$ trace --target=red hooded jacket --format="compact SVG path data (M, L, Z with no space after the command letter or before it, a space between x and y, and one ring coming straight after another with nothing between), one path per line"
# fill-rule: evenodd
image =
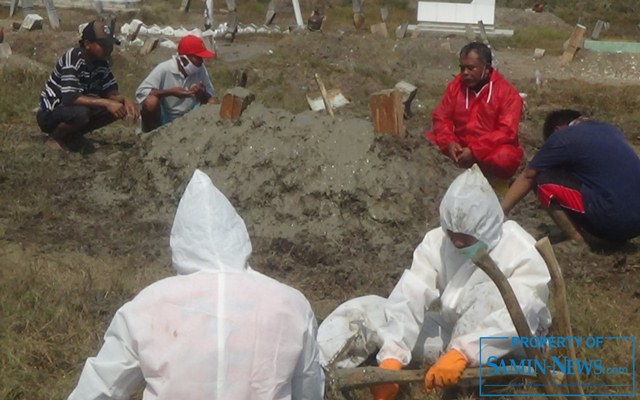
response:
M496 71L492 70L489 82L476 94L472 89L464 87L460 73L449 83L441 100L432 115L433 126L431 131L425 131L423 136L446 154L449 143L454 142L469 148L483 172L504 179L511 178L515 173L522 159L523 151L518 142L518 127L521 115L523 102L517 90Z

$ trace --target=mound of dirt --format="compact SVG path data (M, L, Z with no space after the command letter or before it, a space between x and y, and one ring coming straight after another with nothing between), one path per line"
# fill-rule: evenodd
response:
M370 121L353 118L333 118L310 111L295 115L285 110L268 108L254 101L236 123L219 120L219 106L202 107L146 136L123 165L124 184L141 193L137 198L155 197L156 204L139 209L150 218L156 218L158 211L171 216L186 181L197 167L203 169L234 205L247 224L256 252L262 256L277 253L291 254L285 269L303 275L313 270L314 279L336 280L332 285L343 288L352 298L354 291L381 290L380 283L391 285L394 280L374 279L376 287L360 282L349 290L340 276L351 273L346 265L378 265L383 273L395 274L409 264L412 249L427 229L438 225L439 200L456 173L440 154L422 138L400 141L388 136L375 136ZM319 289L317 296L331 295ZM256 257L257 265L264 263L261 257Z

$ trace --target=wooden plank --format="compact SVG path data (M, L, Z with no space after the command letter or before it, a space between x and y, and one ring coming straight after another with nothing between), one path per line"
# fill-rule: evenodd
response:
M401 91L397 89L387 89L372 94L369 99L369 104L374 133L383 134L390 134L401 137L405 136L405 129L403 119L403 108L402 99L403 95Z
M544 237L536 242L535 247L541 255L544 260L550 274L553 289L552 294L552 300L554 307L553 323L560 335L567 337L572 337L573 335L571 324L570 312L568 304L565 285L561 269L548 237ZM582 400L586 399L584 391L580 379L580 374L566 374L567 382L572 386L571 394L573 390L577 390L579 395L578 398ZM565 355L570 359L578 359L574 342L569 340L569 345L564 348Z
M140 55L145 55L151 53L157 46L159 42L159 38L148 37L145 41L140 51Z
M52 29L56 30L60 28L60 21L54 3L53 5L53 0L43 0L46 8L50 24Z
M354 27L357 29L355 30L359 30L363 28L365 23L365 18L363 14L361 13L354 13L353 15L353 19Z
M381 23L371 25L370 28L372 34L375 34L384 37L388 37L388 31L387 26L385 22L381 22Z
M137 37L139 33L142 26L142 22L140 21L135 21L135 25L133 27L133 31L131 31L127 37L127 40L130 42L134 41ZM130 24L130 28L131 30L131 26Z
M595 25L593 30L591 34L591 39L594 40L598 40L601 33L604 27L605 23L604 21L600 20L598 20Z
M182 0L182 2L179 11L183 13L187 13L189 10L191 2L191 0Z
M387 7L381 7L380 10L381 21L386 23L389 15L389 12Z
M9 16L12 17L14 14L18 4L19 0L11 0L10 7L10 12Z
M411 104L417 93L417 87L410 83L405 81L400 81L395 85L395 89L399 90L402 94L402 102L404 106L403 117L406 119L410 118L413 114L411 110Z
M363 4L363 0L352 0L352 10L354 14L361 14L363 13L363 9L362 4Z
M20 1L23 12L23 14L27 14L32 13L35 11L33 9L34 5L34 1L36 0L22 0L21 3Z
M467 40L472 41L476 41L476 34L472 26L467 24L465 27L466 36Z
M8 59L12 55L12 51L10 46L9 43L0 43L0 60Z
M586 27L582 25L577 24L573 31L571 36L569 39L567 47L561 57L561 65L565 65L569 63L573 60L575 54L578 49L583 38L586 32Z
M401 39L405 38L407 30L409 23L408 21L405 21L397 28L396 33L396 38Z
M236 1L234 0L226 0L227 8L229 12L233 12L237 10Z
M236 87L227 91L223 97L219 114L220 118L234 121L238 119L247 106L255 99L255 95L244 87Z
M328 97L326 89L318 74L316 72L315 77L315 79L318 86L320 90L323 101L325 105L325 108L331 117L334 117L333 107L328 99Z
M477 23L480 32L480 36L482 41L485 45L490 46L489 40L486 31L485 26L482 20L479 20Z
M98 15L102 15L104 12L104 8L101 0L94 0L93 3L94 7L98 14Z

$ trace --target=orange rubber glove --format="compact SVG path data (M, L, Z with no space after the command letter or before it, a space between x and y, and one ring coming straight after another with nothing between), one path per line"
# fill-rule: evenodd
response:
M427 392L431 391L435 387L443 387L456 384L459 380L462 373L466 367L467 363L466 357L461 353L453 348L441 356L438 360L427 372L424 379L424 387Z
M392 383L388 383L371 387L370 391L373 396L373 400L394 400L399 390L399 385ZM399 370L403 367L400 361L393 359L384 359L379 365L380 368L391 370Z

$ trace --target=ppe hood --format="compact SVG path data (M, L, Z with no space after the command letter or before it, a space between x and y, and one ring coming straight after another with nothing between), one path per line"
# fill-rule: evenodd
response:
M203 270L215 271L244 270L248 269L248 259L252 250L250 239L245 224L228 200L213 184L209 177L200 170L196 170L187 186L178 206L170 235L170 245L172 252L172 263L178 274L183 275L189 274Z
M504 215L496 194L478 166L474 165L456 178L449 187L440 204L440 220L442 229L446 232L448 230L454 232L468 234L487 244L490 251L498 243L501 237Z

